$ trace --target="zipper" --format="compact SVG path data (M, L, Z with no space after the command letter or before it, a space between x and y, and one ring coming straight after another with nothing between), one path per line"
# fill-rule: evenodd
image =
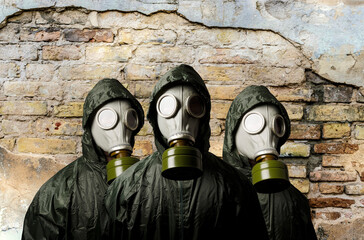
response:
M272 239L276 239L275 228L274 223L275 223L274 200L274 194L269 193L269 197L268 201L269 207L269 211L270 227Z
M180 240L183 240L184 238L184 225L183 208L183 187L181 181L178 181L179 191L180 204L179 219L180 238Z

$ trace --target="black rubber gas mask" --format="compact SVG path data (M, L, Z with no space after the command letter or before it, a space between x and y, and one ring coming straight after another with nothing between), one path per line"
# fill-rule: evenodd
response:
M107 181L110 183L129 167L138 161L138 158L131 157L132 149L131 143L134 136L134 132L138 126L138 117L137 112L133 109L128 101L124 100L116 100L107 103L98 110L92 123L91 130L93 138L97 146L98 146L113 159L107 163Z
M193 146L195 143L199 128L200 120L205 114L206 108L202 99L194 89L192 86L180 85L169 89L162 95L158 98L156 109L157 109L158 115L157 119L159 129L164 138L166 138L170 147L163 152L162 159L162 176L174 180L185 180L197 178L202 175L202 156L199 150Z
M279 139L283 137L286 131L286 128L284 118L280 115L277 107L273 105L261 105L252 109L244 115L235 136L235 144L239 153L246 156L250 159L255 160L256 164L253 166L252 173L252 178L253 184L258 192L268 193L281 191L289 186L288 173L286 165L278 160L279 155L277 149Z

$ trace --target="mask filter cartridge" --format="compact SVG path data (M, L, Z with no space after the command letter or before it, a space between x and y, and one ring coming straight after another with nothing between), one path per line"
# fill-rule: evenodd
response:
M176 140L172 147L165 150L162 156L162 176L169 179L176 180L188 180L197 178L202 175L202 156L199 150L189 145L186 141L182 140Z
M288 170L286 166L283 162L277 161L276 157L272 155L262 155L264 156L259 156L256 160L258 163L253 166L252 173L252 178L253 184L257 192L266 193L272 193L281 191L289 187Z

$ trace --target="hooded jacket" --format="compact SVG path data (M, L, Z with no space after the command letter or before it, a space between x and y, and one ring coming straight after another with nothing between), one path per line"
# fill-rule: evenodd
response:
M311 220L310 209L308 201L304 195L292 185L287 189L280 192L267 194L258 192L258 196L269 234L270 240L300 240L317 239ZM242 118L247 112L256 107L263 104L271 104L277 107L285 121L286 128L286 132L283 137L279 140L277 148L279 152L281 146L286 142L290 134L290 121L287 112L283 106L269 91L265 86L249 86L240 93L234 100L230 108L226 119L225 136L223 150L223 159L239 170L249 178L251 178L251 168L247 157L239 154L236 148L234 139Z
M82 139L82 151L83 155L57 173L42 186L35 196L26 213L22 235L22 239L33 239L37 240L46 239L99 239L108 239L108 219L107 214L103 206L104 195L108 187L106 175L106 167L107 161L103 152L95 143L92 137L91 130L91 126L92 120L97 111L103 104L116 99L128 100L136 111L139 119L139 125L135 132L138 132L143 125L144 121L144 114L140 104L121 83L114 79L103 79L97 83L87 96L84 104L82 124L84 131ZM134 142L130 143L133 147Z
M150 106L147 117L154 130L155 142L158 151L130 167L127 172L116 179L110 186L107 193L105 204L112 221L112 239L199 239L267 239L267 233L257 197L249 180L228 164L208 152L209 146L210 128L209 124L211 105L209 93L202 79L192 67L185 65L181 65L166 73L155 86L150 99ZM162 135L158 127L156 105L158 98L166 90L181 83L192 86L204 100L206 107L206 113L200 121L199 130L194 147L198 148L202 154L203 170L202 176L194 180L178 181L163 178L161 174L162 154L168 147L167 141Z

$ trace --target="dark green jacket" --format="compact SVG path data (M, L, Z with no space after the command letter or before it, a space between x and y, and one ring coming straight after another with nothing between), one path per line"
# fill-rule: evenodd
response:
M109 221L105 210L103 206L103 199L108 186L106 179L106 168L107 161L101 149L97 147L92 138L91 131L91 120L100 106L109 101L117 99L127 99L138 113L139 121L139 125L137 131L142 127L144 120L144 114L140 104L117 80L111 79L105 79L98 82L88 95L85 101L83 116L83 125L84 133L82 139L82 156L61 170L45 183L36 194L25 216L22 239L33 239L37 240L48 239L107 239Z
M305 196L291 184L289 188L281 192L269 194L258 193L258 197L260 202L270 238L272 240L300 240L317 239L315 233L311 220L309 204ZM285 120L286 128L286 133L280 140L278 144L278 150L286 141L290 134L290 121L287 112L281 103L270 93L268 89L262 86L250 86L241 92L234 100L230 108L226 119L225 136L223 151L223 159L228 162L243 173L249 178L251 178L251 168L247 157L240 155L236 148L234 139L236 132L245 113L262 104L271 104L277 106L282 116Z
M192 67L185 65L180 65L164 75L156 85L151 96L150 107L147 117L153 127L157 151L143 160L129 168L127 172L116 179L110 186L107 193L105 204L113 222L112 227L113 239L165 239L169 240L178 239L210 239L267 239L267 233L257 197L249 180L228 164L208 152L209 146L210 128L209 124L211 105L210 96L202 79ZM203 156L203 173L201 177L195 180L177 181L166 179L161 176L161 155L168 146L167 141L162 135L158 127L157 121L156 102L159 96L167 89L180 84L192 85L204 99L206 104L206 114L201 120L195 146L200 150Z

